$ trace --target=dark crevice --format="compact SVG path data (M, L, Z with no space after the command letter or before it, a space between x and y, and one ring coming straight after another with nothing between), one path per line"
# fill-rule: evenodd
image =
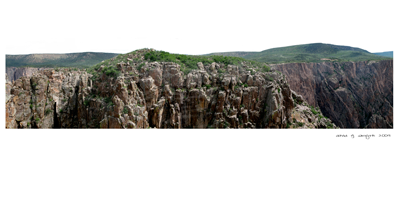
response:
M72 112L72 119L73 119L71 127L74 128L79 128L78 111L78 99L79 83L78 86L75 87L74 97L75 103L74 101L74 106L71 112Z
M32 125L31 123L32 127L30 128L34 128L37 129L38 127L36 122L33 116L32 115L31 121Z
M54 113L53 118L54 124L53 128L60 128L60 124L57 116L56 107L56 102L54 102L53 111L53 115Z

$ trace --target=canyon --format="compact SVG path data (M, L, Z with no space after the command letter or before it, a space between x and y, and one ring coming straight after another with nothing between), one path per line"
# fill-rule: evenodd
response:
M319 107L324 115L328 117L337 125L342 128L393 128L393 60L383 60L381 61L344 62L302 63L277 64L272 66L273 69L281 72L287 76L289 86L299 94L311 105L315 107Z
M94 70L72 68L6 67L6 128L339 128L393 128L393 60L383 60L348 62L328 60L321 62L301 63L255 64L244 59L237 64L196 61L195 69L188 70L180 61L151 61L145 56L154 50L144 49L114 57L97 65Z
M197 67L186 74L180 69L181 65L173 62L150 62L145 60L144 56L149 50L144 49L120 56L114 70L113 64L104 62L97 67L91 73L84 70L62 69L58 71L51 69L38 71L29 76L23 76L13 82L7 81L6 86L6 128L338 128L329 118L323 116L319 109L309 106L302 96L292 91L285 76L280 71L262 71L256 66L243 62L240 66L214 62L205 65L201 62L197 62Z

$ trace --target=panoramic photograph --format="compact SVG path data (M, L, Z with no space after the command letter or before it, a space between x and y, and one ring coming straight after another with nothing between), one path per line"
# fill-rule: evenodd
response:
M400 206L400 180L400 148L399 127L395 122L398 85L393 82L400 73L394 71L394 60L400 48L398 22L400 16L397 4L394 0L366 1L343 0L329 1L304 0L270 1L249 0L243 1L212 0L194 1L173 0L133 1L120 0L106 1L79 0L63 1L36 0L0 1L2 11L1 64L3 71L3 130L0 139L0 206L262 206Z
M361 48L323 43L311 43L273 48L257 52L222 52L199 55L188 55L148 48L138 49L128 53L112 53L90 52L55 54L50 53L19 55L6 55L6 128L173 128L177 129L192 128L206 129L227 128L333 129L346 128L393 128L393 51L373 53Z

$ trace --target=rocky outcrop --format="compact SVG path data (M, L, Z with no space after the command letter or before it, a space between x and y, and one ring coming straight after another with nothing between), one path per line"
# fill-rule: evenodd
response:
M15 81L23 76L27 76L28 77L32 76L35 72L43 70L47 69L46 68L42 68L26 67L7 67L6 70L6 75L8 76L8 80L12 82Z
M283 73L286 77L291 89L301 96L309 104L315 107L319 107L324 115L331 119L335 124L342 128L393 128L393 60L385 60L383 61L348 62L342 63L333 62L313 63L294 63L273 65L272 69Z
M254 72L254 69L216 63L205 65L199 61L197 68L184 75L179 64L168 62L145 62L141 64L130 63L129 61L116 64L120 75L114 76L98 71L95 76L84 71L63 70L59 71L51 70L38 71L29 77L25 76L7 85L8 90L6 101L6 128L161 128L333 128L337 127L319 113L314 114L304 100L300 102L301 96L292 92L286 78L277 72Z

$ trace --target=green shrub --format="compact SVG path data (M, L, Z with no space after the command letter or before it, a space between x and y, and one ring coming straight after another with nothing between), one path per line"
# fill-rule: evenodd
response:
M327 124L327 128L329 129L333 128L333 124L332 123L328 121Z
M123 112L124 114L128 114L128 108L126 107L124 107Z
M245 82L244 87L247 88L248 86L247 82L246 84Z
M300 128L301 127L305 124L302 122L297 122L297 124Z
M270 76L268 75L267 74L265 79L269 81L273 81L274 79Z
M85 106L89 105L89 99L85 99L83 103L84 103Z
M119 76L120 75L120 71L118 71L115 67L109 66L108 67L104 67L102 71L104 73L108 76L115 77Z
M315 115L319 114L318 113L314 108L311 108L311 112Z
M110 97L106 97L104 100L107 105L113 106L112 98Z
M40 121L40 118L37 117L35 120L37 123Z
M207 89L210 89L211 87L211 85L207 84L205 85Z
M45 115L46 115L50 114L52 110L50 109L46 109L45 111Z
M264 65L262 69L263 72L269 72L271 68L269 66L265 65Z
M142 68L145 64L145 63L141 63L138 67L138 69L140 72Z
M223 123L225 128L228 128L230 125L230 123L226 122Z
M192 69L181 67L181 71L186 75L189 74L189 73L191 70Z

